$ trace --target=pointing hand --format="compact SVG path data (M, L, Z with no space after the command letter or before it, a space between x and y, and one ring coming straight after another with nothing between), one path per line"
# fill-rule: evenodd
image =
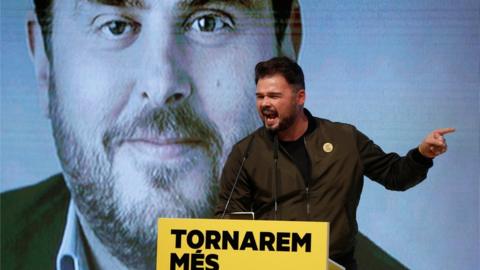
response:
M447 145L444 136L446 134L454 132L456 130L453 128L440 128L442 129L437 129L428 134L419 146L419 150L422 155L429 158L434 158L439 155L447 151Z

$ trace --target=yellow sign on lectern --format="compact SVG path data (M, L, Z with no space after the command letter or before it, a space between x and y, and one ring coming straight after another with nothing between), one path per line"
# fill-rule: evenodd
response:
M298 269L307 270L327 270L329 234L329 224L325 222L271 221L231 220L207 219L170 219L162 218L158 220L157 270L195 270L199 269L246 270L263 270L267 269L284 270Z

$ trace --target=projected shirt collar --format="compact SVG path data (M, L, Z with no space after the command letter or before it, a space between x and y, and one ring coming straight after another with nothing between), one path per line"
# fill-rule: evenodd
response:
M89 270L87 259L86 261L84 242L82 240L81 230L78 218L76 214L76 207L73 201L71 199L69 206L66 225L61 246L57 255L56 266L57 270Z

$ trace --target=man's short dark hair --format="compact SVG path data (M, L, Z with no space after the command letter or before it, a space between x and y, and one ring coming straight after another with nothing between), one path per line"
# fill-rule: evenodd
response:
M302 68L294 61L287 57L275 57L269 60L258 63L255 68L255 84L257 84L259 79L276 75L282 75L291 86L297 91L301 89L305 89L304 74Z
M35 10L42 32L44 39L44 45L48 56L51 57L50 39L51 39L53 16L53 12L54 0L34 0ZM271 0L273 13L275 21L275 29L277 41L278 45L281 45L285 32L285 30L290 19L293 0Z

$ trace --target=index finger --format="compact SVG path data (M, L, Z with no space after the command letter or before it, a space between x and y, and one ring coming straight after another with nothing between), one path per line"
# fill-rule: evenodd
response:
M444 135L449 133L453 133L455 130L455 128L440 128L442 129L438 129L433 132L435 132L441 134L439 135Z

